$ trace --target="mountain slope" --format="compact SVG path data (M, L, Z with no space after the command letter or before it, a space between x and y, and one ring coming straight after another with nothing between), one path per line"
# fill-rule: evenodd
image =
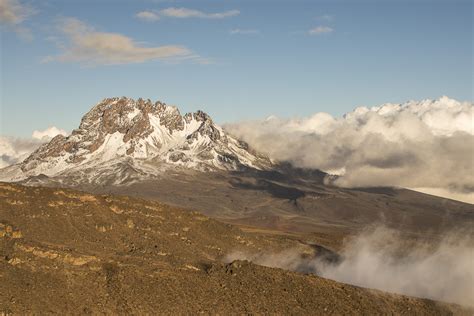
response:
M474 224L473 206L404 190L385 188L367 190L339 188L324 184L327 174L316 170L296 169L290 165L280 163L276 164L250 150L245 144L228 135L204 113L199 111L181 116L176 108L142 99L134 100L125 97L105 99L92 108L82 119L79 127L68 137L58 136L32 154L22 163L0 170L0 181L18 181L26 185L39 186L68 187L96 193L116 193L160 200L181 207L197 208L209 216L234 224L256 226L282 231L303 232L340 231L344 233L358 231L371 224L380 223L407 233L423 236L432 236L461 226Z
M192 212L158 203L133 198L102 195L92 195L65 189L36 188L0 183L0 303L0 314L193 314L200 312L218 314L346 314L394 314L439 315L468 314L473 312L455 305L370 290L340 283L315 276L275 269L240 261L224 264L221 258L233 251L277 250L286 248L299 249L308 255L309 248L296 240L285 237L243 232L238 228L212 220L196 212Z
M212 119L205 112L188 113L182 116L177 108L160 102L153 103L149 100L135 100L123 97L105 99L92 108L82 119L79 128L74 130L69 137L58 135L47 144L42 146L21 163L4 169L0 173L0 179L6 181L16 181L37 175L57 176L76 175L81 172L88 178L83 180L97 180L97 175L106 173L112 175L125 174L123 178L114 179L116 183L124 181L132 175L137 176L157 173L172 166L201 170L236 170L246 167L262 169L272 165L268 159L250 151L247 145L226 134L223 129L213 123Z

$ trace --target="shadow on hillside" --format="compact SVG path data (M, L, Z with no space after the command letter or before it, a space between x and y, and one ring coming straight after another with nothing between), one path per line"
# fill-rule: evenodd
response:
M265 191L272 195L273 197L282 199L286 199L292 202L296 205L297 203L297 199L305 196L305 192L299 189L282 186L266 180L260 179L256 179L255 182L245 181L239 178L232 178L229 182L234 188L238 188L248 190L252 190Z

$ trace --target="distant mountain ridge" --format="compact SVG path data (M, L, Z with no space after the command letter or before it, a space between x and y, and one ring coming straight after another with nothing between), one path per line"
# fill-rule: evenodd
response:
M250 150L247 144L226 134L222 128L214 123L209 115L201 111L181 115L177 108L164 103L141 99L136 100L125 97L105 98L92 108L82 119L78 129L73 130L70 136L57 135L48 143L43 145L20 163L0 170L0 180L9 181L17 181L41 175L52 176L66 176L70 171L72 177L83 171L93 169L97 172L107 170L114 173L132 171L137 174L142 174L158 172L163 169L175 167L202 171L215 170L239 170L243 168L266 169L272 165L269 159Z

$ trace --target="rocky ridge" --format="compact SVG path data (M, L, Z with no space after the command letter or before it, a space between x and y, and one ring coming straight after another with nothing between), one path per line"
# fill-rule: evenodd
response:
M177 108L164 103L141 99L136 100L125 97L103 99L83 117L79 126L68 136L58 135L49 142L39 148L21 163L4 169L0 171L0 179L6 181L18 181L34 176L45 175L49 177L73 175L92 169L97 173L112 171L117 172L117 166L126 173L131 170L136 174L152 174L171 167L179 167L196 170L238 170L244 168L264 169L272 164L268 159L250 150L247 144L227 135L221 127L217 126L207 114L201 111L181 115Z

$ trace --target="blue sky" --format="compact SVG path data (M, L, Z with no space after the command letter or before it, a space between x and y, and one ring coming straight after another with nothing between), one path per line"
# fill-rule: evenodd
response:
M304 116L323 111L338 116L360 105L372 106L388 102L403 102L410 99L438 98L444 94L461 101L473 99L473 8L472 1L280 1L141 1L137 0L53 1L0 0L1 44L1 110L0 135L29 136L32 131L53 125L68 130L77 127L83 114L104 97L115 96L143 97L178 105L182 113L199 109L206 111L219 123L277 115L284 117Z

